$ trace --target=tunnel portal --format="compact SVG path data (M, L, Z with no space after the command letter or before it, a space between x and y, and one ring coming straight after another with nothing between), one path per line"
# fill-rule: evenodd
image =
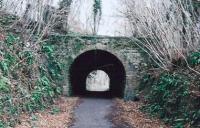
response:
M72 95L77 96L85 96L106 97L123 97L124 93L125 83L125 77L126 75L124 67L122 63L116 56L109 52L102 50L91 50L83 53L76 58L72 64L70 68L70 79L71 85ZM88 74L95 70L101 70L108 74L108 75L110 79L110 89L107 91L101 92L87 91L86 86L86 81Z

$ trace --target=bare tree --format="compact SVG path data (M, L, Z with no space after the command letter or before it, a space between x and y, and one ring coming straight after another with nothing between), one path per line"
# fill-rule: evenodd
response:
M160 67L167 70L171 67L174 60L183 59L186 61L186 57L185 57L188 53L192 51L196 51L199 47L199 32L197 28L197 20L195 17L195 13L193 9L192 2L191 0L147 0L149 1L143 0L123 0L124 9L123 12L124 16L129 20L129 24L132 29L132 33L134 37L140 37L144 39L144 42L138 40L137 45L147 52Z
M68 30L68 18L70 10L70 5L72 4L72 0L62 0L60 3L59 11L60 10L62 10L61 15L60 19L61 17L61 22L63 30L66 31Z
M94 0L93 9L93 34L95 34L96 36L98 29L101 19L102 11L102 6L101 8L102 4L102 1L100 0Z
M39 42L41 42L40 38L41 39L46 35L51 32L52 32L53 29L58 28L60 27L63 32L67 32L68 17L70 10L70 6L72 2L72 0L64 0L60 1L59 8L54 7L52 4L53 0L21 0L17 1L13 0L3 0L2 5L2 7L1 11L15 15L19 17L14 23L11 27L17 27L19 23L20 24L22 25L23 31L21 31L22 34L25 33L30 36L25 39L30 40L33 34L39 36L38 41Z

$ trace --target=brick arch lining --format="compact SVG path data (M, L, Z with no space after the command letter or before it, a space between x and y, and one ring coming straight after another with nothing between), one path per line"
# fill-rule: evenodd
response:
M102 50L97 50L90 50L83 53L76 58L72 64L70 68L70 81L73 95L86 96L97 96L116 97L123 97L124 95L125 84L126 78L126 74L125 69L122 63L116 56L109 52ZM88 74L95 70L102 70L107 73L110 78L110 90L105 92L91 92L86 90L86 79Z

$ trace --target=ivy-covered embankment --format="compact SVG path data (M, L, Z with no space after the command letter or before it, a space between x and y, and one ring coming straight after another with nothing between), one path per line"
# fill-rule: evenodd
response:
M197 73L200 72L200 52L195 52L188 56L188 60L189 66L193 69L188 69L187 65L183 60L179 65L175 67L170 71L150 70L145 74L141 81L141 83L138 89L141 96L144 96L144 100L146 104L143 106L142 110L148 113L153 116L159 117L165 122L172 125L172 127L177 128L200 128L200 74Z

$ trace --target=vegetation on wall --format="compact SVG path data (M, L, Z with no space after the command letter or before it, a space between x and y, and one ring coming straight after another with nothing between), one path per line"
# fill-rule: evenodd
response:
M53 99L57 97L57 96L61 94L61 86L54 84L56 83L55 79L61 76L59 65L52 56L53 51L49 51L45 49L44 51L35 51L30 49L26 46L27 44L22 41L19 35L10 32L5 34L5 40L1 40L0 49L1 53L0 54L0 87L0 118L1 122L6 122L5 127L12 126L16 123L18 123L18 118L22 112L26 111L27 112L32 112L46 108L49 104L53 103ZM48 63L45 62L45 58L42 59L42 56L47 56ZM38 60L44 60L44 63L42 63ZM39 54L37 53L42 52Z
M67 78L68 78L70 67L73 62L73 61L80 53L84 52L85 49L90 48L87 50L91 50L90 47L93 48L95 48L96 44L104 42L103 43L108 46L105 46L116 50L121 53L125 57L127 56L126 51L126 49L133 49L137 50L137 46L132 43L131 44L131 40L127 38L118 38L112 37L112 38L96 36L92 36L86 35L88 36L74 35L52 35L48 37L48 38L45 42L46 45L50 45L54 47L55 51L55 55L56 57L62 64L61 66L64 72L64 77ZM64 82L69 91L67 95L71 95L71 87L69 79L65 79L66 81ZM132 96L132 92L130 95ZM129 61L131 60L126 60Z
M23 42L23 36L19 35L9 30L1 33L0 54L0 119L0 127L11 127L20 122L19 118L21 114L25 112L30 113L47 108L50 104L54 103L55 99L61 95L63 92L62 86L68 83L67 78L69 68L73 60L72 56L78 53L84 46L82 40L78 38L72 38L64 36L50 36L42 42L35 47L32 46L32 43L27 42ZM68 93L70 96L70 89Z
M200 102L200 96L199 75L182 66L182 67L175 68L169 72L161 72L163 71L157 72L149 72L143 77L140 85L138 89L141 93L145 95L145 101L146 103L142 110L162 119L167 123L172 125L175 128L182 128L186 127L197 128L200 126L200 108L199 110ZM195 70L200 71L199 52L195 52L188 56L188 61Z
M194 11L198 14L199 17L200 15L200 9L199 11L200 7L200 1L196 0L193 0Z

